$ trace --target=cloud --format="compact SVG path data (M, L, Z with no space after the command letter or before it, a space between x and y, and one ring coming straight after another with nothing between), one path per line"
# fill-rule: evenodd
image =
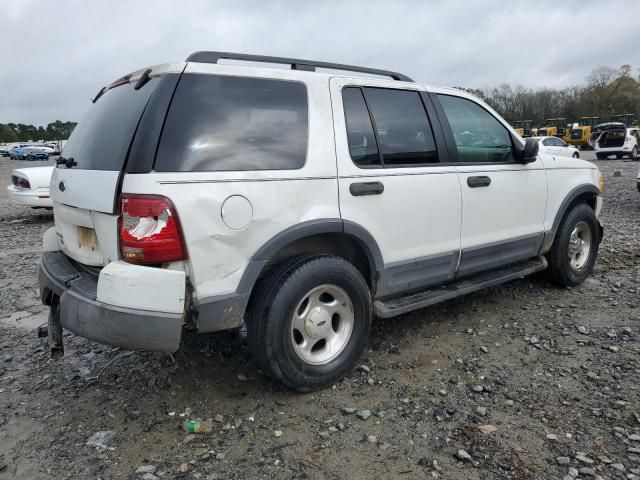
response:
M0 37L2 66L0 70L0 122L45 124L56 119L79 120L99 88L126 73L150 65L184 60L190 52L206 49L305 58L398 70L423 83L484 88L504 83L521 84L527 87L559 87L582 83L591 69L604 64L617 67L625 62L640 67L640 51L632 46L637 39L635 17L628 9L635 1L611 0L605 3L593 0L537 1L500 0L466 1L379 1L375 0L307 2L297 0L265 1L150 0L69 1L3 0L4 17Z

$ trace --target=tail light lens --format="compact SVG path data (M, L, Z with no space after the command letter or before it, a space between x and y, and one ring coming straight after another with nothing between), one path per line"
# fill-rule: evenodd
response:
M137 264L155 264L183 260L187 258L184 242L179 220L172 202L166 197L154 195L132 195L124 194L121 199L120 236L120 248L122 259L127 262Z
M30 184L28 180L22 177L20 177L13 175L15 176L12 176L12 184L20 188L26 189L30 189Z

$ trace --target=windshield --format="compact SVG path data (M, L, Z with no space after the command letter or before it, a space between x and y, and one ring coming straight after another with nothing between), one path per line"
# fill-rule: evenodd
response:
M67 159L73 159L75 163L73 168L78 169L116 171L123 170L129 148L138 123L151 94L158 83L158 79L153 79L136 91L133 84L128 83L108 90L92 105L83 120L76 126L64 148L62 156Z

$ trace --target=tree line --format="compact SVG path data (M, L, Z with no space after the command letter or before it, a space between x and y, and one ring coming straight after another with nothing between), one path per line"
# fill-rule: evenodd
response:
M512 122L519 120L533 120L533 126L542 126L546 118L565 118L573 123L583 116L598 116L601 122L608 121L613 115L626 114L635 114L637 119L640 114L640 76L633 76L631 65L623 65L617 69L606 66L597 67L588 76L584 85L572 86L562 89L528 89L520 85L514 86L504 84L490 90L462 88L481 98L490 105L506 119Z
M0 124L0 142L4 143L19 142L24 142L32 140L37 141L41 140L48 141L64 140L68 139L72 131L76 125L76 122L65 122L56 120L45 127L15 123Z

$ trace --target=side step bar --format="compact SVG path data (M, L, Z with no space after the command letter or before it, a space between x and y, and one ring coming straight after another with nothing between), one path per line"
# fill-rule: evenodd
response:
M548 265L547 260L542 256L534 260L481 274L446 285L442 287L434 288L402 297L389 300L378 300L374 302L374 313L381 318L387 318L403 314L464 295L526 276L537 272L546 269Z

